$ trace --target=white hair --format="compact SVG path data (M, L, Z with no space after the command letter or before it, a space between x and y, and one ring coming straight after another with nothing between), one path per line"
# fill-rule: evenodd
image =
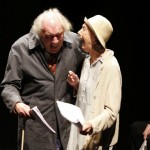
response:
M56 16L62 25L64 29L64 31L69 31L73 29L72 24L57 8L51 8L47 10L46 10L37 17L34 21L32 27L33 32L38 35L41 33L42 27L42 23L46 16L50 14L52 14Z

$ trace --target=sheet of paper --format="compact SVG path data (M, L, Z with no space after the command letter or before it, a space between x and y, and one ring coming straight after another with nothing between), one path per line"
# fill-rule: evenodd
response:
M147 150L147 141L145 139L141 146L139 150Z
M72 104L66 103L61 101L57 101L57 104L60 111L63 117L70 121L70 122L75 124L78 128L81 128L84 122L84 118L81 110L79 107Z
M30 112L34 118L38 121L43 125L45 126L43 127L47 127L46 128L54 133L56 133L54 130L47 122L44 118L40 111L39 110L37 106L33 107L30 111Z

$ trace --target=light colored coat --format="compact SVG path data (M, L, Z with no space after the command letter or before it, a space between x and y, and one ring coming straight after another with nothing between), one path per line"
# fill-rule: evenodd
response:
M81 135L80 135L76 126L72 125L70 135L70 137L67 150L101 150L103 145L104 146L111 146L117 143L118 139L119 127L119 113L120 109L121 101L122 78L120 68L117 60L114 56L114 52L110 50L107 49L100 59L102 63L99 69L100 71L96 85L96 87L93 93L93 99L91 99L92 107L91 111L87 111L89 116L90 120L85 120L88 121L92 124L93 128L93 132L91 135L83 136L84 140L79 140ZM80 107L82 111L86 106L80 105L82 103L79 101L82 90L79 85L78 95L76 96L78 97L76 105ZM82 70L86 67L86 61L89 61L89 59L85 59L84 64ZM81 76L82 78L82 74L81 72Z

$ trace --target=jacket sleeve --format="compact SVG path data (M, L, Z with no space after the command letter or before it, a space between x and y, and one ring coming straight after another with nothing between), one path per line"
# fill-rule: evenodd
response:
M22 72L21 70L19 57L17 53L13 51L13 47L15 47L14 45L9 53L8 60L5 72L4 78L0 86L1 90L1 96L7 107L9 108L10 112L12 112L16 103L22 101L21 98L19 90L21 89Z

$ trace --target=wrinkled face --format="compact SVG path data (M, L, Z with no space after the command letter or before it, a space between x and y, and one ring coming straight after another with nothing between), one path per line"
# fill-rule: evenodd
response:
M78 32L79 35L81 40L82 46L82 48L85 52L90 53L91 53L93 41L94 40L94 36L92 36L92 34L87 25L84 23L82 26L82 27Z
M43 22L43 28L41 32L40 37L44 47L45 48L47 52L51 53L55 53L59 52L62 46L64 37L64 30L62 26L59 21L55 20L50 20L52 21L47 21Z

